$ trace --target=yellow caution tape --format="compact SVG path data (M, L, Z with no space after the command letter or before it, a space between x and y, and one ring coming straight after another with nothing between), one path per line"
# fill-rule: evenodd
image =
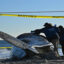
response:
M13 48L11 47L0 47L1 48Z
M23 15L11 14L0 14L0 16L13 16L20 17L24 17L35 18L64 18L64 16L44 16L32 15Z

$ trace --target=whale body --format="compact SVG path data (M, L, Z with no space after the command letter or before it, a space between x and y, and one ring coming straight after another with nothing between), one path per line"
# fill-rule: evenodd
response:
M46 53L51 50L51 46L52 47L54 48L52 43L51 43L43 37L29 33L26 33L19 35L17 38L22 41L26 43L31 47L33 48L33 49L36 53L37 54L41 54ZM15 46L13 46L12 51L12 55L13 57L22 58L26 56L26 55L30 55L27 57L32 56L32 57L36 54L33 53L32 55L32 52L27 50L22 49ZM27 53L27 51L28 51L28 52Z

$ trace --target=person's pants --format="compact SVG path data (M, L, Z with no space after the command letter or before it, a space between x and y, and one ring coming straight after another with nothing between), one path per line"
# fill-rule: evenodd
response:
M49 41L54 45L54 51L57 57L59 55L58 50L59 39L51 39L50 37Z

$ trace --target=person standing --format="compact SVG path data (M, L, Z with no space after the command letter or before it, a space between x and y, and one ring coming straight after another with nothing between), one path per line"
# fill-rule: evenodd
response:
M64 53L64 30L63 26L60 25L58 28L59 28L59 32L60 40L60 46L61 44L63 55Z
M38 34L43 33L45 34L48 41L49 41L50 43L51 41L54 46L54 51L56 56L60 55L58 53L58 49L59 39L59 35L58 34L59 30L55 27L57 26L52 26L52 24L50 23L45 23L44 26L44 28L35 30L35 34L36 34L40 35Z

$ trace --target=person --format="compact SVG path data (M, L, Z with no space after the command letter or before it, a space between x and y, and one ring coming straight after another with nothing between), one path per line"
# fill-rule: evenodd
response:
M44 28L38 30L38 36L40 33L44 33L45 34L48 41L53 43L54 47L54 51L57 57L59 54L58 55L58 50L57 47L58 49L59 40L59 36L57 32L59 32L59 30L55 27L57 26L52 26L52 24L50 23L45 23L44 26ZM35 32L36 34L37 29Z
M64 53L64 30L63 26L60 25L58 28L59 28L59 32L60 40L60 46L61 44L63 55Z

